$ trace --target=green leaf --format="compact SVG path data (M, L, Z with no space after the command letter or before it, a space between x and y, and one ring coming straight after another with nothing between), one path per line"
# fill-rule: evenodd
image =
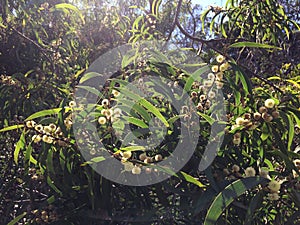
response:
M97 163L105 160L105 158L101 156L93 158L92 157L91 162Z
M238 78L241 82L243 86L243 88L246 92L246 94L250 93L252 96L252 85L251 81L247 75L239 66L234 63L230 63L230 64L232 67L236 72Z
M55 199L55 196L53 195L47 199L47 203L50 204L54 203Z
M86 69L82 69L78 71L74 76L75 79L77 79L85 70Z
M270 134L268 133L262 133L260 137L262 141L263 141L267 140Z
M148 122L149 121L151 120L151 116L149 114L146 109L144 109L141 105L137 104L134 104L132 107L132 101L124 100L122 98L122 103L123 105L118 108L121 108L123 112L124 111L128 113L129 114L134 114L129 112L132 110L136 112L141 115L144 120Z
M159 119L161 120L166 127L169 127L169 123L168 122L165 118L156 107L151 104L150 102L145 99L141 99L140 98L139 103L147 109L152 113Z
M212 10L210 6L210 8L208 10L204 11L200 18L200 19L202 23L202 33L205 34L205 20L209 12Z
M90 79L94 78L103 77L103 75L95 72L91 72L84 74L84 76L80 79L79 83L81 84Z
M28 164L29 166L31 162L32 163L35 165L37 164L37 160L33 158L32 154L32 150L33 150L31 145L28 145L26 149L25 156L25 160Z
M22 128L25 126L21 124L19 125L14 125L2 128L1 130L0 128L0 133L3 132L17 129Z
M210 116L200 112L197 112L197 114L198 114L202 117L211 125L216 121L211 117Z
M295 132L294 128L294 124L292 119L290 115L287 115L288 121L288 146L287 148L290 152L291 148L291 147L293 140Z
M294 85L295 87L300 88L300 84L294 81L294 80L289 79L287 80L286 81Z
M48 185L57 193L61 195L59 196L62 196L62 192L56 187L54 183L50 177L51 176L47 176L47 181Z
M75 6L71 4L65 3L59 3L61 4L56 4L55 7L55 9L60 9L64 10L66 9L76 12L79 16L82 21L83 22L84 22L84 18L82 14L79 9Z
M251 225L253 220L253 216L255 212L256 209L261 206L263 200L263 196L266 194L262 191L260 191L253 197L250 203L247 211L244 225Z
M124 88L121 89L121 93L135 101L141 105L145 108L147 109L153 114L160 120L161 120L166 127L169 127L168 121L167 121L157 108L148 101L145 99L141 97L137 94L130 91Z
M192 183L196 185L201 188L205 187L207 187L203 184L197 179L186 173L182 171L178 173L178 176L182 178L187 181L187 182Z
M106 159L102 156L100 156L92 158L90 161L87 161L81 164L81 166L84 166L95 163L98 163L105 160Z
M14 160L17 165L18 163L18 157L21 149L24 149L25 147L26 140L25 139L25 131L23 131L18 142L17 142L14 152Z
M281 50L281 48L275 46L264 44L253 42L237 42L239 43L235 43L229 46L229 48L238 48L245 47L260 48L269 48Z
M99 97L102 96L101 92L95 88L93 87L81 85L77 85L76 88L80 88L85 90Z
M148 125L141 120L137 118L131 117L125 117L125 118L128 122L133 124L142 128L148 128Z
M190 91L193 83L194 81L198 81L201 80L201 75L208 71L210 70L208 69L210 69L208 65L205 66L201 68L200 68L190 75L191 76L187 79L184 89L186 92Z
M235 181L229 185L221 192L217 195L213 202L208 210L205 220L204 225L215 225L218 219L221 215L222 213L225 209L227 207L233 202L236 197L238 197L250 189L267 180L265 178L257 177L247 177L249 178L240 179L236 181Z
M120 148L120 150L125 151L136 151L145 150L147 149L143 146L130 146L126 147Z
M43 110L35 113L25 119L25 121L32 120L38 118L47 116L57 114L63 109L61 108L55 108L53 109Z
M221 28L221 32L224 37L227 38L228 36L226 32L226 28L224 26L224 19L226 18L227 14L223 14L221 20L220 26Z
M14 219L7 224L8 225L13 225L17 224L19 220L23 218L23 217L27 215L27 212L23 212L23 213L14 218Z
M52 173L55 174L53 160L53 149L51 148L47 150L49 151L48 152L46 162L47 170Z
M132 56L127 54L128 55L125 55L123 56L121 64L122 68L124 68L129 65L129 64L134 63L135 59L136 61L137 56L136 54Z
M132 29L134 29L138 30L139 28L139 23L143 18L145 16L142 15L138 17L137 17L132 26Z

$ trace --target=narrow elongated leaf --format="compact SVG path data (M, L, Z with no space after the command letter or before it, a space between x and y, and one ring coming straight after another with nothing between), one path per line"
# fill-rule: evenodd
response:
M22 124L18 125L14 125L2 128L1 130L0 128L0 133L3 132L17 129L22 128L25 126Z
M238 197L244 193L248 190L267 180L267 179L259 177L247 177L249 178L240 179L232 183L225 188L222 192L218 194L208 210L205 220L204 225L215 225L218 219L221 215L228 205L232 203L236 197Z
M126 147L120 148L120 150L125 151L138 151L147 149L143 146L130 146Z
M14 225L18 223L18 221L27 215L27 212L23 212L23 213L14 218L14 219L7 224L8 225Z
M134 104L130 109L128 112L128 114L131 113L129 114L133 116L137 116L136 112L137 113L146 121L149 122L151 119L151 117L147 110L140 105L138 104ZM134 111L130 112L130 110L132 109ZM124 102L126 101L122 101L123 104L125 104Z
M291 146L292 144L295 132L294 128L294 124L290 115L287 115L288 121L288 147L287 147L289 151L291 150Z
M101 156L93 158L90 160L95 163L97 163L105 160L105 158Z
M58 189L52 180L48 175L47 178L47 182L48 184L54 191L62 196L62 192Z
M25 119L25 121L32 120L38 118L47 116L57 114L63 109L61 108L55 108L53 109L43 110L35 113Z
M83 23L84 21L84 17L80 11L77 7L71 4L67 3L60 3L55 5L55 9L67 10L65 9L70 10L76 12L79 16Z
M264 193L265 192L261 191L259 192L255 195L251 201L247 211L244 225L251 225L253 218L254 213L256 209L260 206L261 206L262 201L263 199Z
M104 76L100 74L95 72L90 72L85 74L84 75L80 80L79 83L81 84L90 79L94 78L98 78Z
M287 80L286 81L294 85L295 87L300 88L300 84L293 80L289 79Z
M211 10L211 8L208 9L202 13L202 14L200 18L200 19L202 23L202 33L205 34L205 20L207 16Z
M127 117L126 119L128 122L133 124L142 128L148 128L148 125L141 120L133 117Z
M47 203L50 204L54 203L55 201L55 196L53 195L47 199Z
M166 127L169 127L169 123L168 122L165 118L156 107L151 104L150 102L145 99L142 99L139 101L142 106L143 106L156 116L157 118L161 120Z
M17 165L18 163L18 157L21 150L22 149L26 148L25 147L25 141L26 143L25 136L25 131L23 131L18 142L17 142L14 152L14 161Z
M211 117L210 116L200 112L197 112L197 114L198 114L203 118L211 125L216 121Z
M250 93L252 96L252 85L251 81L245 72L246 71L244 71L238 66L234 63L231 63L232 68L236 71L238 81L239 80L240 80L243 86L243 88L246 92L246 94Z
M191 74L189 78L187 80L185 85L184 90L188 92L189 91L191 90L192 85L194 81L200 81L201 79L201 75L205 73L210 69L208 65L205 66L200 68Z
M253 42L237 42L239 43L235 43L229 46L231 48L240 48L245 47L260 48L264 48L277 49L281 50L281 48L275 46L264 44Z
M187 181L187 182L192 183L196 185L201 188L207 187L205 185L200 182L200 181L188 174L182 171L180 172L179 172L178 176L182 178Z
M77 85L76 88L80 88L85 90L93 94L94 94L99 97L102 96L101 92L95 88L93 87L81 85Z
M102 156L98 156L98 157L93 158L89 161L87 161L82 164L81 165L81 166L85 166L89 164L98 163L105 160L106 159Z
M52 148L50 149L48 149L47 159L46 160L47 170L52 173L55 174L53 162L53 152Z
M144 98L143 98L137 94L130 91L127 89L124 88L120 89L122 94L126 95L126 97L130 98L138 103L145 108L150 112L156 116L159 120L161 120L166 127L169 127L169 123L168 122L157 108L153 105L147 100ZM132 106L132 103L131 104ZM133 107L134 109L134 106Z
M137 57L137 55L132 55L134 56L129 55L125 55L122 59L122 63L121 64L122 68L124 68L135 61Z

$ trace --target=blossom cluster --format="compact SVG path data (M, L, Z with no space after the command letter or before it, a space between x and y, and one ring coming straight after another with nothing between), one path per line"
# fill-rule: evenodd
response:
M63 137L64 136L62 131L60 127L59 127L53 123L52 123L48 125L37 124L35 121L31 120L27 121L26 122L26 127L35 131L37 133L32 136L32 140L34 143L38 143L41 141L50 144L58 143L60 145L65 146L66 144Z
M279 113L275 108L275 101L272 99L268 99L264 101L264 106L261 106L258 110L258 112L250 113L246 113L242 116L236 118L235 120L235 124L231 126L231 130L233 130L242 126L246 128L247 129L252 130L256 128L262 121L269 122L271 122L275 117L275 119L279 117ZM238 145L241 143L241 133L237 131L234 135L233 140L233 144Z
M266 187L267 192L268 190L267 197L270 201L279 200L279 196L281 185L281 181L278 181L274 179L272 180L270 176L269 175L269 171L267 168L261 167L263 168L259 168L259 176L267 179L270 180ZM225 168L224 167L223 172L228 178L229 179L235 179L245 177L253 177L257 175L257 173L255 169L251 166L244 169L244 175L241 174L241 167L235 164L229 169Z
M208 110L211 106L212 104L212 100L215 99L216 95L216 90L214 90L214 88L218 89L222 89L224 82L223 83L224 72L229 69L230 65L226 60L225 62L225 57L221 55L216 56L216 60L218 64L212 66L211 68L211 72L207 74L206 78L200 86L196 80L193 84L194 90L197 86L199 90L195 90L191 92L191 97L193 101L197 103L197 109L200 111Z
M102 125L106 124L109 121L113 122L118 120L121 115L121 109L119 108L111 108L111 103L108 99L104 99L101 101L101 105L103 108L101 111L102 117L101 115L98 119L98 123L101 125ZM116 90L112 90L112 93L114 97L118 97L120 94L121 93Z
M122 155L121 161L124 166L124 170L133 174L139 174L142 172L142 168L144 169L146 174L148 174L152 172L152 168L147 166L156 162L159 162L163 160L163 156L161 154L157 154L152 157L147 155L147 153L145 152L138 155L132 153L132 151L123 151L125 152L121 152L121 157ZM141 163L134 163L130 161L133 160L135 159ZM157 172L157 169L154 169L155 172ZM143 166L144 164L144 168Z

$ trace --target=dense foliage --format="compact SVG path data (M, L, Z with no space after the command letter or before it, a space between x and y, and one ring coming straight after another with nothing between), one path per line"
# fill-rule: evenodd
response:
M299 1L255 0L228 0L225 7L212 6L202 12L200 6L184 0L178 2L157 0L141 1L132 0L115 2L86 0L79 1L48 0L1 0L0 11L0 147L0 224L225 224L300 224L300 68ZM99 168L108 174L138 180L142 176L154 180L161 175L169 175L168 179L148 185L127 186L125 182L116 182L99 173ZM106 57L114 48L124 53L120 58L117 70L110 74L105 70L116 64ZM170 158L183 163L182 168L165 164ZM119 167L110 167L112 159L119 163ZM207 147L214 143L212 152L207 153ZM178 144L181 148L181 155L176 155ZM213 156L213 161L207 158L208 154ZM203 167L203 159L208 161ZM144 43L152 43L145 47Z

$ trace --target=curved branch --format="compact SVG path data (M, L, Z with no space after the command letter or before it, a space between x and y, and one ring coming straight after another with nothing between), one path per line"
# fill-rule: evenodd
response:
M182 4L182 0L179 0L179 1L176 8L175 14L171 28L170 34L169 34L167 39L165 40L168 41L171 39L172 34L176 27L176 23L178 20L178 16L179 18L180 11Z

